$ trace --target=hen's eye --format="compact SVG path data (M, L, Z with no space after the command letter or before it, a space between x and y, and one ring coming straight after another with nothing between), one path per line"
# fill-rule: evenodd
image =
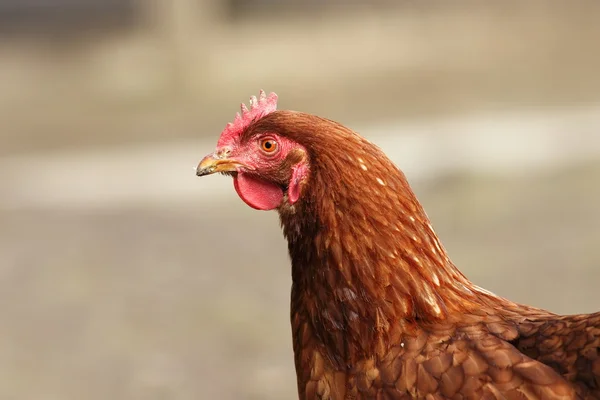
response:
M272 139L262 139L260 143L261 148L264 152L273 154L277 149L277 145L278 146L276 141Z

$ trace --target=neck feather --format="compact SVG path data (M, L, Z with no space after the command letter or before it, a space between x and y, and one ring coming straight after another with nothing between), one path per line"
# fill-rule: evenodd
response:
M420 205L401 171L375 146L351 131L338 125L332 125L331 129L341 145L331 146L331 136L307 144L311 155L309 177L304 186L301 200L293 207L281 207L280 215L292 262L293 294L292 302L312 325L327 349L338 347L349 340L354 342L356 348L369 353L378 342L390 340L390 336L401 335L417 321L423 323L447 320L478 305L478 291L451 262ZM349 358L340 347L335 356L341 362Z

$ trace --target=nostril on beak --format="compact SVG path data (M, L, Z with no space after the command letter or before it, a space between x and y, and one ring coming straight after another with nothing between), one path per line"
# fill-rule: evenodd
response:
M238 161L225 158L219 157L214 154L210 154L203 158L198 165L196 169L196 175L200 177L203 176L213 174L219 172L234 172L240 164Z

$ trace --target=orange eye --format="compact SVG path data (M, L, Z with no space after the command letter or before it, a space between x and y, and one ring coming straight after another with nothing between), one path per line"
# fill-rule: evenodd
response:
M277 150L278 146L277 142L275 140L271 139L264 139L260 141L260 143L261 149L266 153L272 154Z

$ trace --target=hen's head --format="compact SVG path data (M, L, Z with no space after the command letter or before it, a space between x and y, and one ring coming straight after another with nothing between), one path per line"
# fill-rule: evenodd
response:
M233 122L229 123L222 132L215 151L202 159L197 168L197 175L202 176L218 172L233 175L235 189L242 200L255 209L270 210L277 208L286 202L293 205L299 198L304 181L308 174L308 156L305 147L271 129L257 127L256 122L276 111L277 103L277 95L271 92L268 96L261 90L259 98L251 97L249 110L242 102L241 113L237 114Z

